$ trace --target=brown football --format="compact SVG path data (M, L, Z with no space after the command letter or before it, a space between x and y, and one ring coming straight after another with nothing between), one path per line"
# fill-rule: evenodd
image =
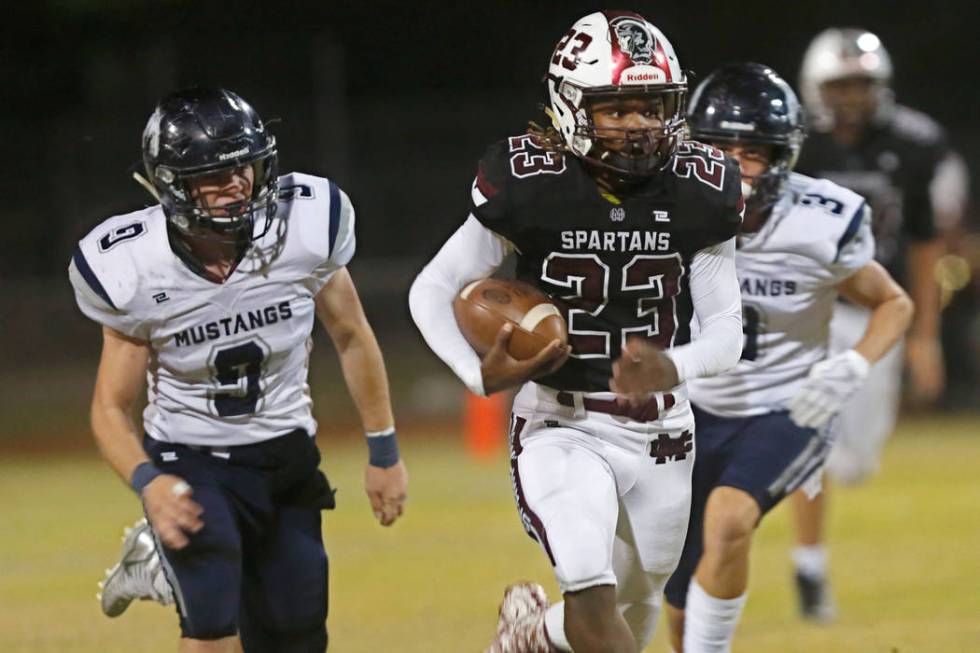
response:
M474 350L482 356L490 350L501 327L508 321L514 324L514 329L507 352L517 360L525 360L533 357L555 339L567 344L567 325L558 308L541 292L529 284L517 281L487 278L470 283L460 292L454 302L454 313L461 331Z

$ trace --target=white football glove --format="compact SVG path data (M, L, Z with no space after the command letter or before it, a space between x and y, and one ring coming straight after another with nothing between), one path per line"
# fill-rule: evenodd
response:
M802 427L819 429L825 426L862 384L870 369L870 362L859 353L852 349L815 364L811 367L808 377L788 404L791 419L798 425Z

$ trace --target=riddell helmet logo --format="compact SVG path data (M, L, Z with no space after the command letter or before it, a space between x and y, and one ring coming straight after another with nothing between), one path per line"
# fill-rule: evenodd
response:
M616 36L619 49L628 56L634 64L650 64L654 59L655 40L653 35L645 23L635 18L629 17L621 17L613 20L610 24Z
M659 69L649 70L650 69L640 72L631 72L627 71L623 74L622 78L624 82L629 83L656 82L664 82L664 75Z
M247 147L231 152L219 154L218 159L222 161L242 156L248 154L249 149Z

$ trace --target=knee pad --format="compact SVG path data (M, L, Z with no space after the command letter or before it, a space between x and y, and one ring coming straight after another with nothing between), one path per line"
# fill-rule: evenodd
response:
M183 637L201 640L214 640L235 635L238 630L241 601L239 567L240 549L226 539L212 537L198 540L194 551L165 552L165 557L169 566L168 579L174 587L179 607L181 632Z

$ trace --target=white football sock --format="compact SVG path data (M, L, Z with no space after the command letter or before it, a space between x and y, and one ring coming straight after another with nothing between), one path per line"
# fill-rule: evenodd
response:
M798 546L793 549L792 556L796 569L802 574L810 578L823 578L827 575L828 555L826 548L820 544L813 545Z
M658 593L641 601L623 604L617 606L632 633L637 644L637 650L643 650L652 640L656 627L662 601L661 594Z
M730 653L731 645L741 612L747 598L747 593L732 599L720 599L709 596L693 577L690 583L686 603L683 641L685 653Z
M560 651L571 653L572 649L567 640L564 630L564 601L553 604L549 607L545 614L545 629L552 645Z

